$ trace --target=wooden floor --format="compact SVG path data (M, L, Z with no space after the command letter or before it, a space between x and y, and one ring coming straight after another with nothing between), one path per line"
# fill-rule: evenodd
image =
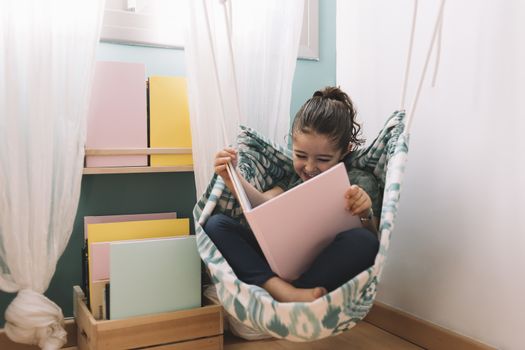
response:
M337 336L332 337L313 342L305 343L298 343L281 340L273 339L254 341L248 341L235 337L228 333L225 333L224 342L224 350L258 350L262 349L269 350L299 350L310 349L314 350L329 349L375 350L417 350L424 349L380 329L364 321L359 323L352 329Z
M247 341L236 337L227 332L224 335L224 350L305 350L309 349L314 350L335 350L340 349L363 350L421 350L424 349L395 336L372 325L363 320L350 330L339 335L313 342L305 343L299 343L282 340L272 339L253 341ZM76 346L64 349L76 350Z

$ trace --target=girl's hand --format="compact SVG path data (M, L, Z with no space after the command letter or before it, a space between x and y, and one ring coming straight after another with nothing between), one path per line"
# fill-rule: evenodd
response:
M227 171L227 163L230 161L235 168L237 164L237 151L233 148L227 147L217 153L215 157L214 165L215 169L215 173L223 178L225 182L232 182Z
M351 185L345 194L346 202L346 209L355 215L362 217L368 216L368 214L372 205L372 202L369 196L363 189L356 185Z

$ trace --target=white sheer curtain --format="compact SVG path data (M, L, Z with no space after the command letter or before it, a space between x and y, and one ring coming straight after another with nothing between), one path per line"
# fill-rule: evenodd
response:
M239 0L233 2L233 38L236 68L238 80L240 107L242 112L246 116L248 125L281 145L286 145L288 140L284 137L289 133L290 119L290 108L293 79L296 65L303 18L304 1L247 1Z
M16 342L39 345L42 349L59 349L65 342L66 334L62 327L63 317L61 310L55 303L43 296L55 271L56 263L68 243L77 209L82 174L85 133L85 123L97 42L99 35L104 1L56 0L47 1L31 0L9 0L0 2L0 289L6 292L19 292L5 312L5 329L8 336Z
M239 0L233 1L204 0L188 2L190 9L188 29L185 46L196 183L197 197L202 194L213 172L213 159L216 152L228 144L233 144L239 123L252 127L273 140L285 144L285 136L288 132L292 83L297 58L304 5L304 0Z

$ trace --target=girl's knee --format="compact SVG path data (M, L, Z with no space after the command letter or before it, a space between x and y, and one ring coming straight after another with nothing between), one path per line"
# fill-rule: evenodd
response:
M358 228L347 231L345 231L337 235L338 244L342 244L354 248L359 248L359 250L368 252L374 255L378 253L379 247L379 242L376 234L367 229L361 228Z
M215 214L208 218L208 219L204 225L204 227L203 225L204 230L208 236L212 237L222 231L229 218L229 217L223 214Z
M228 235L236 234L242 236L244 228L241 224L231 217L225 214L219 213L211 216L203 226L205 232L212 240L225 234L230 234Z

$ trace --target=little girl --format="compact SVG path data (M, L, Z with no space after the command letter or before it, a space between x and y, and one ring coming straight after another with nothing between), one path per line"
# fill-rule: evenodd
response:
M350 215L359 215L363 228L357 228L339 233L331 244L320 253L309 268L297 280L289 282L282 279L272 271L250 229L232 218L223 214L216 214L210 217L203 228L228 262L239 279L246 283L260 286L268 291L279 302L305 302L312 301L337 288L373 264L379 245L377 234L377 219L372 208L379 214L379 194L376 180L372 175L357 169L348 169L351 185L346 192L341 194L346 197L346 208ZM351 101L347 94L335 87L328 87L321 91L317 91L300 109L294 119L291 131L293 146L293 164L296 174L292 179L284 179L273 188L262 193L240 176L251 203L254 207L327 170L338 163L345 160L356 147L364 142L359 136L360 126L355 120L355 112ZM215 160L215 172L223 178L230 191L236 195L230 178L226 169L228 161L236 164L237 156L236 149L226 148L217 153Z

